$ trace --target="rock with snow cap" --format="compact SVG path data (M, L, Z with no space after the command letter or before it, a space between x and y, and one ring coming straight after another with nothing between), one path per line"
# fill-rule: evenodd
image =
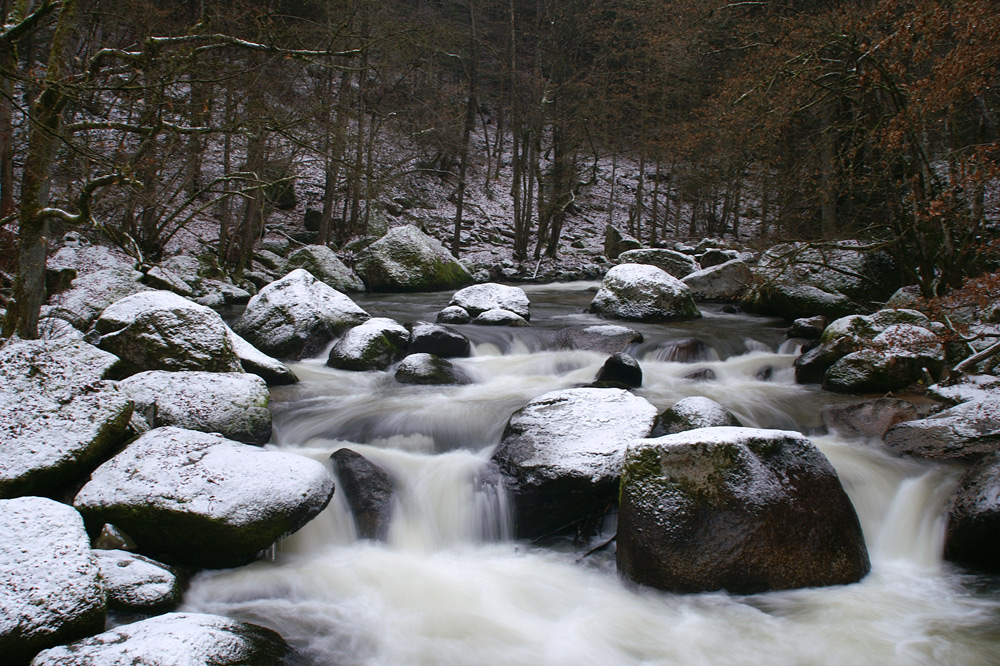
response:
M665 271L676 278L681 279L701 269L699 263L691 256L674 250L666 249L636 249L623 252L617 257L619 264L646 264L655 266Z
M484 312L475 317L472 322L473 324L487 326L525 327L530 326L528 321L516 313L502 308L495 308Z
M621 389L578 388L550 392L536 398L511 416L500 444L492 455L492 460L504 477L514 505L517 537L534 538L572 527L580 527L588 518L603 515L616 500L618 481L625 450L630 441L649 436L656 417L656 408L646 400Z
M293 270L297 268L302 268L306 270L320 281L341 292L357 292L364 291L365 286L360 277L343 263L337 256L335 252L325 245L308 245L297 250L289 256L285 265L285 270Z
M390 229L386 235L370 245L358 255L356 270L369 289L375 291L435 291L457 288L472 283L472 277L467 268L450 254L439 241L425 234L412 224Z
M749 265L738 257L725 262L701 269L686 276L682 280L689 288L693 297L700 300L717 301L738 301L742 300L752 280L752 271Z
M134 402L136 415L147 423L147 430L163 426L174 426L204 432L217 432L230 439L250 444L263 445L271 438L271 412L267 409L269 394L265 380L255 375L238 373L215 373L192 371L167 372L163 371L146 371L132 376L119 382L119 389Z
M0 497L52 493L62 485L84 476L109 455L125 439L133 407L131 400L106 378L114 375L119 364L118 358L81 341L69 339L49 341L38 340L12 342L0 349Z
M406 325L410 332L410 338L406 350L408 354L423 353L429 353L444 358L462 358L471 356L471 342L463 335L444 326L427 322L415 322Z
M472 318L465 309L458 306L450 306L440 310L436 318L437 323L454 324L466 324L471 322Z
M730 249L710 248L698 255L698 260L703 269L714 267L740 258L740 252Z
M70 289L55 296L42 309L41 316L63 319L69 322L82 331L89 329L100 315L103 310L115 302L139 292L150 291L149 287L141 283L142 273L128 268L109 268L81 275L74 280Z
M889 428L899 423L926 417L938 407L927 404L918 404L897 398L882 397L857 403L828 405L823 412L823 420L827 428L844 436L881 439Z
M472 380L467 374L449 360L427 353L415 353L407 356L401 361L394 374L396 381L407 384L433 385L471 384Z
M270 284L252 298L244 313L234 326L234 330L256 348L274 357L299 359L317 354L332 340L347 329L368 320L370 316L347 296L318 280L305 270L296 269L277 281Z
M115 524L130 535L142 553L169 563L215 568L236 566L250 562L282 536L295 531L324 509L334 492L332 475L320 462L295 454L262 449L225 439L221 436L165 426L147 432L98 469L74 499L74 504L90 522Z
M622 264L610 269L605 276L599 289L590 306L590 311L602 316L639 321L659 321L693 319L701 316L686 285L655 266L635 264Z
M963 476L951 501L947 522L944 554L946 559L980 570L992 572L1000 571L1000 453L995 452L983 458Z
M593 386L600 388L639 388L642 384L642 371L640 365L633 357L621 352L616 352L609 357L599 371Z
M805 587L847 584L862 579L871 568L858 517L830 462L808 439L795 432L715 426L633 443L627 452L622 473L617 555L619 572L633 582L675 592L697 592L723 589L740 594Z
M174 608L180 603L182 594L182 584L177 574L168 566L137 554L121 550L109 550L95 549L93 553L106 589L109 607L113 609L139 613L150 613L163 612Z
M883 438L884 444L899 454L937 460L974 462L1000 449L1000 400L994 397L968 401L924 418L905 421L889 427Z
M72 507L42 497L24 497L0 501L0 637L0 657L5 666L24 666L39 650L90 635L103 629L107 608L106 597L99 570L93 558L82 518Z
M944 367L945 351L943 341L926 328L909 324L896 324L887 327L870 341L865 348L840 358L825 373L823 383L825 389L837 392L856 393L882 393L905 388L927 378L937 379Z
M485 312L496 309L502 309L515 313L525 320L530 320L530 301L522 288L494 283L484 283L470 286L462 289L454 294L448 305L463 307L472 317L476 317Z
M623 352L630 346L642 342L644 338L640 332L628 327L612 324L577 326L563 328L558 330L555 337L555 345L561 349L573 349L608 353Z
M285 385L297 383L298 379L288 366L257 349L230 328L227 332L234 351L243 369L247 373L254 374L263 378L268 385Z
M718 402L702 396L692 396L680 400L659 415L653 430L651 437L658 437L706 427L731 426L738 426L742 425L732 413Z
M386 318L373 318L348 330L332 347L326 365L339 369L359 371L385 370L403 358L410 334L407 329L394 320Z
M37 656L30 666L173 666L291 666L298 662L294 651L275 631L222 616L197 613L170 613L121 626L71 644L47 650Z

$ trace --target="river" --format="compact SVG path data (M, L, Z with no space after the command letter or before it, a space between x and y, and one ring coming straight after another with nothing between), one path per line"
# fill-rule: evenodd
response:
M456 361L476 382L465 386L422 387L397 384L388 373L355 373L326 368L321 357L292 365L301 383L272 390L274 433L270 446L327 461L332 452L346 445L390 470L400 487L387 543L357 540L349 512L339 492L321 515L275 548L271 558L238 569L201 573L193 582L182 609L224 614L275 628L315 666L499 666L888 665L983 666L1000 664L1000 586L995 578L972 575L941 560L945 509L962 470L890 455L875 442L845 439L822 432L822 407L845 398L794 383L795 347L785 339L783 322L702 304L703 319L677 324L635 325L647 338L635 351L645 377L637 392L662 410L685 396L703 395L724 404L747 426L798 430L808 435L833 463L858 512L872 560L872 573L855 585L738 596L722 593L679 595L639 587L617 578L612 545L601 547L614 533L613 518L596 537L582 544L566 539L538 545L512 539L507 503L494 487L476 482L511 413L541 393L591 382L607 356L602 353L552 350L553 331L564 326L607 322L585 313L595 282L525 287L532 304L532 328L456 327L474 341L474 357ZM451 294L362 295L355 300L373 316L432 321ZM686 376L708 369L715 378L703 382ZM699 346L677 342L694 339L705 343L693 357L683 352Z

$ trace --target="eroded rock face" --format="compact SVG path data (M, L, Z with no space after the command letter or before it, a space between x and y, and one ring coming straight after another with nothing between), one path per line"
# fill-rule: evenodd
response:
M522 288L494 283L487 283L473 285L462 289L454 294L448 305L462 307L473 317L477 317L485 312L496 309L506 310L515 313L525 320L530 320L530 301Z
M32 662L32 666L165 666L191 665L232 666L292 666L295 662L295 653L278 634L266 628L220 616L196 613L171 613L122 626L68 645L46 650Z
M658 437L683 432L700 428L726 426L738 426L742 425L730 411L716 401L700 396L693 396L680 400L659 415L651 436Z
M907 421L889 427L883 438L884 443L891 449L899 454L939 460L951 460L973 462L1000 449L1000 400L995 398L976 400L960 404L926 418Z
M386 370L394 363L403 358L410 335L407 329L392 319L384 318L373 318L350 329L334 344L327 361L328 366L340 369L359 371Z
M138 613L158 613L175 608L181 601L182 591L181 582L176 574L167 566L137 554L121 550L94 550L93 555L100 570L107 594L109 606L114 609Z
M10 500L0 500L0 630L0 655L7 666L24 666L40 650L98 632L103 628L107 609L106 597L99 570L91 555L90 545L80 514L69 506L39 497L23 497Z
M505 479L514 505L517 537L534 538L568 528L578 527L590 517L603 515L615 502L620 471L625 449L629 442L649 435L656 417L656 409L646 400L621 389L580 388L551 392L534 399L511 416L500 444L491 458Z
M433 291L459 288L472 282L472 277L466 267L454 258L439 241L423 233L415 226L407 225L390 229L386 235L370 245L359 254L356 270L371 291Z
M638 442L628 448L622 476L618 534L618 568L630 581L680 593L723 589L740 594L804 587L846 584L860 580L871 568L857 515L828 460L807 439L796 433L745 428L722 427L701 429Z
M653 266L636 264L622 264L609 270L589 308L594 313L608 317L639 321L659 321L693 319L701 316L686 285L664 271Z
M383 540L387 539L392 513L392 503L396 485L384 469L351 449L343 448L331 455L331 460L341 485L341 491L348 501L359 537L366 539Z
M954 496L949 510L945 544L945 558L980 570L993 572L1000 571L1000 453L992 453L984 458L964 475Z
M290 270L301 268L306 270L320 281L341 292L357 292L364 291L364 284L358 275L344 264L330 248L324 245L309 245L293 252L288 258L285 269Z
M234 326L234 330L256 348L274 357L299 359L317 354L332 340L347 329L365 321L371 317L347 296L319 281L305 270L296 269L281 279L267 286L251 299L244 313Z
M326 507L333 493L333 476L321 463L295 454L265 450L228 440L220 436L166 426L144 434L93 473L90 480L77 495L73 503L91 522L115 524L130 535L144 554L166 562L211 568L235 566L251 561L283 535L294 532Z
M692 256L674 250L666 249L636 249L623 252L617 257L620 264L646 264L656 266L676 278L680 279L702 269L700 265Z

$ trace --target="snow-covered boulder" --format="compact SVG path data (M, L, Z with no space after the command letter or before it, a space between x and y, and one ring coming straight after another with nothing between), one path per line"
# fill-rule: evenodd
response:
M181 602L182 590L181 581L175 572L165 565L140 555L122 550L94 550L93 555L98 566L104 583L110 608L138 613L153 613L166 611L176 607Z
M0 497L54 492L61 486L87 474L123 441L133 409L131 400L110 381L102 381L118 367L118 358L79 340L36 341L14 341L0 349Z
M562 349L568 349L592 351L607 353L623 352L631 345L641 343L644 338L640 332L628 327L612 324L577 326L563 328L558 330L555 337L555 347Z
M713 301L740 301L745 295L752 279L752 272L750 266L740 259L736 258L723 263L704 268L685 276L682 281L690 288L692 295L695 299Z
M347 296L320 281L303 269L296 269L277 281L270 284L252 298L242 316L234 325L234 330L259 350L279 358L299 359L317 354L332 340L346 329L366 321L370 316Z
M636 359L622 352L614 352L605 362L596 377L593 386L599 388L639 388L642 384L642 370Z
M502 308L495 308L484 312L475 317L472 322L473 324L487 326L525 327L530 326L528 321L516 313Z
M265 381L254 374L216 373L192 371L167 372L163 371L146 371L132 376L119 382L119 389L135 404L135 420L141 420L144 431L163 426L174 426L204 432L217 432L230 439L250 444L263 445L270 439L272 419L268 409L269 393Z
M463 335L446 327L437 324L426 322L415 322L406 326L410 331L410 339L406 350L408 354L429 353L444 358L462 358L471 356L471 342Z
M325 245L310 245L295 251L289 256L284 269L288 271L301 268L306 270L320 281L341 292L359 292L364 291L365 285L357 274L343 263L337 256L335 252Z
M114 524L130 535L144 554L171 563L203 567L230 567L250 562L282 536L295 531L319 513L328 503L334 491L332 475L323 465L311 459L289 453L266 450L225 439L220 436L166 426L144 434L95 471L74 499L74 504L91 522Z
M23 497L10 500L0 500L0 632L0 659L5 666L25 666L39 650L83 637L102 630L107 610L107 604L99 570L91 554L90 543L80 514L70 506L40 497Z
M615 260L623 253L630 250L634 250L642 248L642 244L639 240L613 225L608 224L605 230L604 252L606 257L611 260Z
M1000 571L1000 453L993 453L984 458L964 475L952 499L948 515L944 555L946 559L982 570L994 572Z
M373 318L348 330L332 347L326 365L340 369L358 371L385 370L403 358L410 334L407 329L394 320L386 318Z
M602 316L640 321L658 321L692 319L701 317L687 285L655 266L636 264L621 264L610 269L605 276L599 289L590 306L591 311Z
M331 454L331 461L338 478L340 490L347 502L353 516L358 536L364 539L383 540L387 539L392 513L395 483L388 473L381 467L351 449L343 448Z
M908 324L897 324L888 328L874 338L866 348L849 354L836 361L824 374L823 388L832 391L846 393L883 393L904 388L927 378L937 378L944 367L945 352L943 343L935 334L924 328Z
M646 264L656 266L676 278L681 279L701 269L699 264L692 256L670 249L636 249L623 252L617 257L619 264Z
M148 370L199 370L211 372L242 372L242 367L233 349L227 327L218 312L168 291L150 291L136 294L117 301L102 312L95 325L96 330L102 334L98 346L120 357L130 373Z
M425 234L412 224L390 229L386 235L370 245L358 255L356 270L369 289L375 291L433 291L453 289L472 283L472 277L466 267L452 256L439 241Z
M254 374L263 378L268 385L286 385L295 383L299 380L292 371L283 363L259 350L233 331L227 327L227 331L234 351L243 369L247 373Z
M622 472L617 555L619 572L632 581L669 591L696 592L723 589L740 594L805 587L847 584L861 579L871 568L858 517L831 464L811 442L799 433L717 426L636 442L628 450Z
M472 384L472 379L450 361L428 353L416 353L405 357L400 363L394 374L396 381L407 384L432 385Z
M957 460L973 462L1000 449L1000 399L994 398L968 401L925 418L902 422L889 427L883 438L884 443L892 450L900 454L939 460Z
M440 310L436 318L437 323L452 324L466 324L471 322L472 318L465 309L458 306L450 306Z
M732 413L718 402L702 396L691 396L680 400L661 413L658 417L651 436L655 438L705 427L736 426L742 425Z
M153 266L144 275L143 281L154 289L170 291L179 295L186 297L195 297L195 292L191 285L175 272L161 266Z
M646 400L621 389L578 388L550 392L536 398L511 416L500 444L491 457L505 480L515 508L516 535L521 538L532 538L548 534L600 514L616 501L619 474L626 447L631 441L649 436L656 418L656 408Z
M72 288L54 296L41 312L42 316L63 319L69 322L82 331L89 329L97 319L103 310L113 303L133 294L150 290L148 286L141 283L142 274L130 268L109 268L81 275L73 280Z
M448 305L462 307L473 317L494 309L502 309L515 313L525 320L530 320L530 301L522 288L494 283L484 283L470 286L457 291L451 299Z
M32 662L32 666L281 666L297 663L294 651L275 631L222 616L194 613L169 613L112 629L103 633L66 645L44 651Z

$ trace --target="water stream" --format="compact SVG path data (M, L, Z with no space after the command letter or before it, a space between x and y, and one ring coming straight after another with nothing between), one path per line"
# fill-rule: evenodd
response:
M234 570L203 573L193 581L184 608L224 614L276 628L316 666L441 666L822 665L991 665L1000 663L1000 586L995 579L974 576L942 561L943 514L961 470L892 456L873 442L842 439L822 432L822 407L843 398L793 383L794 347L784 340L784 322L703 306L704 319L678 324L637 326L647 338L632 351L642 364L645 385L637 392L662 410L686 396L705 395L727 406L747 426L798 430L808 434L834 464L859 514L873 563L872 573L856 585L742 596L719 593L678 595L637 587L617 578L612 546L584 556L602 536L589 543L533 544L512 540L507 504L494 487L476 482L511 413L539 394L592 381L607 355L555 349L553 332L563 326L604 322L584 313L593 283L528 287L534 327L525 330L458 326L475 344L474 357L457 361L477 382L467 386L421 387L399 385L389 374L344 372L325 367L321 357L294 365L300 384L273 390L274 446L326 461L332 452L346 445L388 469L400 486L387 543L358 540L349 512L339 492L327 510L277 548L274 558ZM432 321L450 294L367 295L356 300L374 316ZM711 370L709 382L686 378L694 371Z

